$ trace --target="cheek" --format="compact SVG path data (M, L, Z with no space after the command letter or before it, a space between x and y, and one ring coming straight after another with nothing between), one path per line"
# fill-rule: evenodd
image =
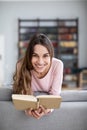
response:
M31 62L33 65L33 61L34 61L32 57Z
M32 64L36 62L38 60L36 58L32 58L31 63L32 61Z
M47 61L46 62L50 64L51 63L51 59L49 58L45 60Z

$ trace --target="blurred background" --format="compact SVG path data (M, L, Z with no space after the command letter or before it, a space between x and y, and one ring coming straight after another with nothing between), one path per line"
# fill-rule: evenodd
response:
M63 87L72 89L74 88L78 88L83 86L83 75L84 77L85 81L86 79L85 86L87 86L87 0L34 0L30 0L24 1L18 0L20 1L0 1L0 86L6 85L7 86L11 85L13 81L13 76L15 69L17 60L23 56L27 46L28 41L31 35L32 35L37 32L46 33L52 41L55 51L55 57L62 59L64 63L64 76ZM85 72L84 76L83 71L85 71Z

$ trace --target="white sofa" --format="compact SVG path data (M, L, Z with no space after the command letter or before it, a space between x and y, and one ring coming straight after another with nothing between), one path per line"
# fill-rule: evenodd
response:
M39 120L32 117L29 117L25 115L24 111L19 111L15 109L11 99L12 91L12 89L8 88L0 88L0 130L87 130L87 91L62 91L61 95L62 97L62 101L60 109L56 110L55 110L50 114L47 116L45 116L40 119ZM43 93L39 93L37 94L41 94Z

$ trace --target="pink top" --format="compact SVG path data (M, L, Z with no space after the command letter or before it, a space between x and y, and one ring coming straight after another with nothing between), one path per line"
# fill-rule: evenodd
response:
M48 72L44 77L39 79L39 78L34 75L33 71L31 71L32 75L32 80L31 85L32 87L32 91L37 91L48 92L50 94L56 95L60 95L62 83L63 77L63 64L61 60L54 58L52 60L52 64Z

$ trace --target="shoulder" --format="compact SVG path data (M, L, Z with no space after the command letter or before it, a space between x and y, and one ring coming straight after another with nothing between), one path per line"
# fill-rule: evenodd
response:
M63 62L59 59L55 58L52 58L52 65L55 66L60 66L58 65L63 66Z
M55 75L63 72L63 63L60 59L54 58L53 57L52 62L51 69L50 69L53 74Z
M54 58L52 60L51 71L54 73L56 73L60 71L62 72L63 70L63 63L60 59Z

